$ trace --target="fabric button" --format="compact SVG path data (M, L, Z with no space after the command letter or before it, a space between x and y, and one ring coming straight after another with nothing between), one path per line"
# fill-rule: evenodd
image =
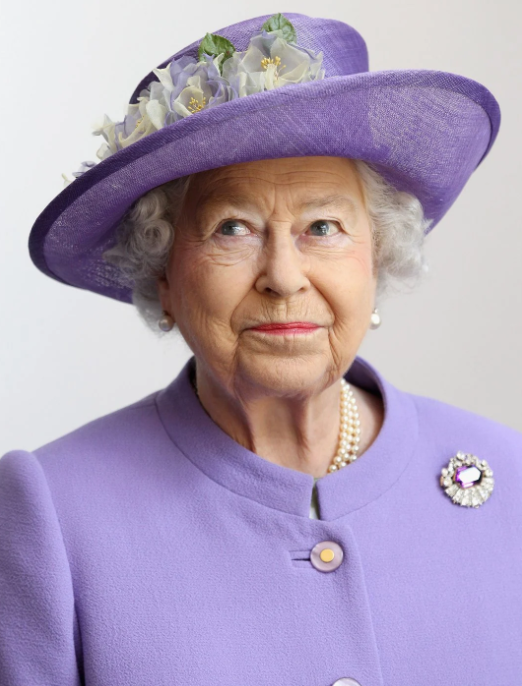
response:
M345 677L338 680L336 680L332 686L361 686L360 682L354 679L347 677Z
M340 545L333 541L322 541L314 546L311 552L310 560L315 568L323 572L329 572L333 571L339 567L343 559L343 551Z

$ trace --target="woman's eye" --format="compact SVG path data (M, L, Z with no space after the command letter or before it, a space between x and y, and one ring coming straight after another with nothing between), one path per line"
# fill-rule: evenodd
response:
M228 235L235 236L246 235L249 231L246 225L242 222L238 220L227 220L220 225L220 230L223 235Z
M313 223L310 228L315 236L330 236L337 232L337 227L334 222L327 220L318 220Z

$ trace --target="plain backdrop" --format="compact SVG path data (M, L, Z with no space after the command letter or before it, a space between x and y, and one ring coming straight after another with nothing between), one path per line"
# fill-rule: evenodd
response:
M43 3L8 3L4 0L0 20L1 80L3 98L1 136L0 313L1 321L0 385L0 455L12 449L32 450L91 420L130 403L170 383L191 353L179 336L159 340L145 326L132 306L55 282L38 271L29 258L26 241L35 218L63 188L62 172L70 178L83 160L93 159L102 139L91 135L93 125L104 113L121 122L133 89L150 70L191 42L232 23L265 13L292 12L339 19L354 26L365 38L370 52L370 69L436 69L464 75L482 83L498 98L503 116L499 136L488 157L470 179L459 198L427 240L427 255L432 269L428 279L416 292L387 299L381 310L383 326L368 333L359 354L373 364L397 387L453 404L522 430L520 391L522 384L522 274L522 223L520 215L522 180L521 10L516 0L488 3L475 0L343 0L267 2L190 2L119 0L48 0Z

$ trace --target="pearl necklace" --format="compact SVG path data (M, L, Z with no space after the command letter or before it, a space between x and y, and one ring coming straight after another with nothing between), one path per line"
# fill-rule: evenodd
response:
M328 468L328 472L333 472L338 470L357 459L357 454L359 450L360 436L361 435L359 414L354 394L350 386L343 377L341 379L341 418L339 440L339 446L336 455Z
M360 436L361 435L359 414L355 398L350 386L343 377L341 380L341 398L340 403L341 417L338 450L327 470L330 473L337 471L356 459L359 450ZM199 398L195 377L192 382L196 394Z

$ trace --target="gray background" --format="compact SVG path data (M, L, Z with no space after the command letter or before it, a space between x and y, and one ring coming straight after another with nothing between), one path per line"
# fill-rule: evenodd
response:
M520 73L522 52L520 3L506 0L494 4L472 0L334 1L288 0L283 4L238 1L185 3L160 0L144 2L50 0L30 5L5 3L1 10L2 133L0 258L1 338L0 367L0 455L15 448L31 450L95 418L130 403L170 383L191 353L180 337L160 341L143 325L133 307L49 280L32 265L26 248L29 231L39 213L63 187L62 172L70 178L83 160L94 159L102 138L91 136L92 126L105 112L114 120L122 121L131 93L144 75L183 46L230 23L261 14L292 11L342 20L354 26L368 42L371 70L404 69L437 69L464 75L485 84L500 102L503 118L496 145L426 243L432 273L418 291L386 300L382 308L382 328L370 330L359 352L400 388L468 409L522 431L519 392L521 386L522 304L520 195L522 184L521 152Z

